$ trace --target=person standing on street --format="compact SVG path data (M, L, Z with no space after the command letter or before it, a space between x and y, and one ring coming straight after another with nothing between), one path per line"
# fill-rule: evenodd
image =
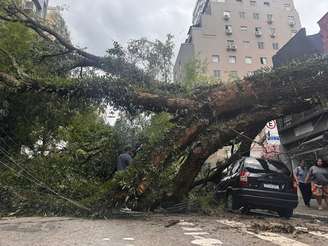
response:
M318 203L318 209L320 210L324 209L322 207L322 200L324 199L328 207L328 168L326 167L325 166L322 158L318 158L317 163L316 165L311 167L309 170L306 180L306 182L311 182L311 186L313 195L315 196Z
M124 152L125 153L120 154L117 160L117 164L116 169L118 171L123 171L127 169L130 164L131 166L132 160L133 162L132 155L132 148L130 147L125 147Z
M312 195L311 189L311 185L310 183L306 183L306 179L308 171L307 167L305 165L305 161L303 160L301 160L298 166L293 170L294 177L301 192L303 199L305 205L309 207L310 207L310 202Z

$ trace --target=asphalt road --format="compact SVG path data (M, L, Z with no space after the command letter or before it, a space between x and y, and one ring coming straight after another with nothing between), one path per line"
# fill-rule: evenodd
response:
M315 246L328 245L328 224L318 221L303 220L299 219L285 220L272 217L253 215L249 216L237 215L226 215L217 217L187 216L176 216L153 215L145 217L132 219L88 220L72 218L41 218L37 217L25 218L0 218L0 246L70 246L74 245L85 246L142 246L199 245L203 246L220 245L252 245L265 246L269 245L300 246L314 245Z

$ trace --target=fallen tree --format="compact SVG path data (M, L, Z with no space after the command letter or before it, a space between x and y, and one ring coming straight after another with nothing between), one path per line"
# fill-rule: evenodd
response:
M258 71L252 76L231 83L197 88L187 93L185 89L179 85L158 82L135 64L128 62L121 48L117 45L103 57L97 56L76 47L41 22L28 15L14 3L10 2L0 4L0 19L5 22L19 23L33 30L43 39L57 49L55 59L61 59L61 66L52 71L53 77L45 77L41 74L35 73L31 74L17 63L15 58L8 51L3 52L14 67L16 72L0 71L0 80L3 85L20 93L27 92L57 94L64 98L85 98L91 101L104 102L118 109L133 112L151 111L156 113L161 112L168 112L172 114L172 120L177 125L166 136L167 140L161 144L151 147L140 159L149 166L153 167L162 173L183 155L186 157L179 163L177 172L171 180L172 184L171 190L163 195L162 199L174 201L181 201L196 184L194 182L207 158L219 149L229 144L231 140L240 138L240 133L245 134L252 138L256 135L261 126L266 122L293 113L301 112L319 104L321 98L327 96L328 64L328 58L317 58L298 63L294 63L278 69ZM139 195L144 196L152 182L157 182L146 175L140 178ZM68 73L77 69L82 69L79 78L67 76ZM242 144L241 148L233 158L239 157L250 144ZM90 68L103 71L103 75L87 73ZM125 200L128 193L116 196L116 200ZM206 181L212 180L219 176L221 168L215 174ZM47 62L54 62L52 56L47 56ZM66 81L60 84L53 82L59 80ZM119 192L119 188L115 185L115 191ZM110 184L107 189L114 189Z

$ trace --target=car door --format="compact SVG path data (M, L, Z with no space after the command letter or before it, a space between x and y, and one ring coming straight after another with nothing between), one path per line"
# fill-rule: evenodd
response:
M234 188L238 188L239 186L239 178L240 168L242 164L243 159L241 159L234 163L232 167L231 172L229 179L229 185L228 187Z

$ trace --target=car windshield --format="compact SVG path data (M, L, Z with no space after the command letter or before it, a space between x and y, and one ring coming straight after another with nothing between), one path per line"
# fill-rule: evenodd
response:
M257 159L247 158L245 161L245 167L248 171L253 172L269 172L280 173L285 174L289 176L290 174L290 172L286 166L282 163L277 161L269 160Z

